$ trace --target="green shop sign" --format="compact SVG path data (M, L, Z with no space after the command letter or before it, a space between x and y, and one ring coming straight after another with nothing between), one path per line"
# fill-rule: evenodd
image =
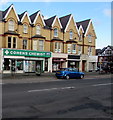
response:
M3 49L3 54L6 56L22 56L35 57L51 57L51 52L43 52L37 51L25 50L21 50L7 49Z

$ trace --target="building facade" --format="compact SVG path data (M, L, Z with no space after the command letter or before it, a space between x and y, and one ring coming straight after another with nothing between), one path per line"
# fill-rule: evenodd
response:
M79 69L81 71L88 71L90 67L92 69L90 64L93 64L93 69L95 69L96 63L94 59L95 53L95 42L96 36L93 25L91 19L79 22L75 22L72 14L67 15L59 18L56 16L50 17L52 18L44 19L44 17L39 10L38 11L29 16L27 12L26 11L21 14L17 14L13 4L6 9L7 10L1 11L0 12L0 25L2 29L0 29L0 54L0 72L4 73L5 72L9 73L14 69L17 73L24 72L35 72L38 67L41 71L45 71L49 72L56 71L63 67L75 67ZM91 58L93 55L93 60L88 58Z
M97 48L97 53L96 53L98 57L98 65L97 63L98 68L105 70L109 70L108 71L113 73L113 46L107 45L109 46L102 48L104 49L100 49L98 50Z

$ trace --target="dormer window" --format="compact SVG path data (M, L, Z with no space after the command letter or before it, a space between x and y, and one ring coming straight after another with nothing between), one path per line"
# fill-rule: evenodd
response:
M40 25L37 25L36 28L36 34L40 35L41 33L41 29Z
M54 37L58 37L58 29L56 27L54 30Z
M88 36L88 41L91 42L92 42L92 35L90 33Z
M73 39L73 33L74 32L70 31L70 39Z
M23 33L28 33L28 27L25 23L23 26Z
M9 31L14 31L14 22L15 21L11 20L9 22Z

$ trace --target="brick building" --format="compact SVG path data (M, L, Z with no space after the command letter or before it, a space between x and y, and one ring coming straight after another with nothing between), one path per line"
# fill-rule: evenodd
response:
M37 67L41 69L41 71L45 71L50 72L58 70L59 68L66 67L75 67L79 69L81 71L89 71L89 69L95 70L94 69L96 68L95 49L95 44L96 36L92 21L91 19L86 20L79 22L75 22L72 14L67 15L59 18L56 16L50 17L52 18L44 19L44 17L39 10L31 15L29 15L26 11L21 14L17 14L13 4L3 11L0 11L0 25L2 29L0 29L0 63L0 71L4 73L10 73L12 69L12 67L14 67L17 73L30 72L35 72Z

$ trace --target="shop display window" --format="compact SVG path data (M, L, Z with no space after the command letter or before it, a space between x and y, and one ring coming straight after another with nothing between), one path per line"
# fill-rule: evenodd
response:
M10 60L5 58L4 61L4 70L10 70Z

